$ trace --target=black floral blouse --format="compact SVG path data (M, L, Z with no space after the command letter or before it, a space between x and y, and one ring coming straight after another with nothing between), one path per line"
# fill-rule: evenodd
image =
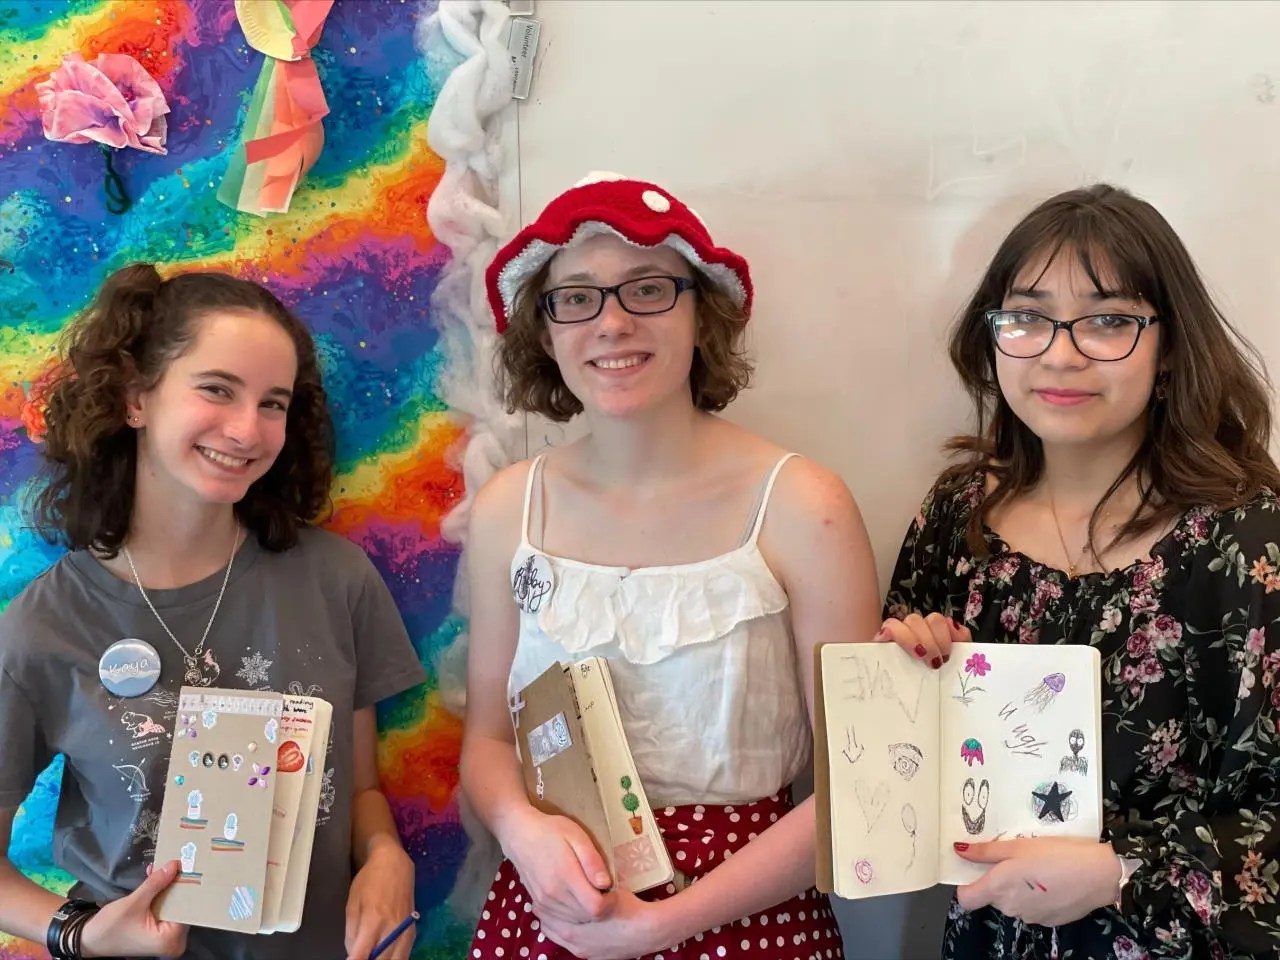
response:
M1105 837L1121 855L1142 861L1125 890L1121 910L1101 909L1072 924L1051 928L1024 924L989 907L969 914L952 902L942 948L946 958L1063 958L1111 960L1277 956L1280 949L1280 829L1280 738L1280 500L1268 493L1233 511L1193 508L1151 550L1151 559L1114 572L1074 578L1012 550L988 529L989 558L975 560L965 541L966 522L984 495L984 475L977 473L935 486L906 536L886 601L886 615L938 612L966 623L978 643L1092 644L1101 651Z

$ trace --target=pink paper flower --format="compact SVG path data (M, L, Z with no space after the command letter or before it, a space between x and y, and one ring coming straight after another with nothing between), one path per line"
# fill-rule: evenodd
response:
M117 148L130 147L163 155L169 108L158 84L134 58L125 54L102 53L90 64L78 52L64 55L62 63L47 80L36 85L41 108L44 136L53 141L80 144L94 142Z

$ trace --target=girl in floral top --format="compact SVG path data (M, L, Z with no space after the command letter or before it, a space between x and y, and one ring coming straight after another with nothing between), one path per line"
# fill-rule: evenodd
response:
M1055 196L1030 213L1005 239L953 334L950 355L976 407L977 428L950 444L962 461L939 478L907 534L890 587L880 640L893 641L937 668L950 657L953 641L1094 645L1101 652L1105 830L1100 840L1028 838L954 845L965 858L992 866L981 880L958 888L944 935L944 957L1104 958L1273 956L1279 944L1280 758L1276 726L1280 708L1280 478L1268 450L1272 415L1260 361L1216 309L1180 239L1155 209L1121 190L1101 185Z

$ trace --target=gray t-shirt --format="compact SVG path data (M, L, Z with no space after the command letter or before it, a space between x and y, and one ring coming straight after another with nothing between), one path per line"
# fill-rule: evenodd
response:
M120 897L140 885L153 855L179 691L184 679L184 659L133 585L117 578L87 552L68 553L24 590L0 617L0 809L18 807L39 773L59 752L67 756L55 825L55 861L81 882L76 894L104 900ZM220 610L210 631L200 668L209 685L241 689L266 689L321 697L333 705L333 733L326 768L302 928L297 933L251 936L193 928L186 957L195 960L344 958L345 907L351 876L350 850L354 712L424 681L425 676L385 583L360 547L324 530L303 529L297 547L280 553L265 552L252 537L238 550ZM98 681L98 659L109 646L123 638L143 638L159 652L163 664L159 684L143 698L124 700L108 692ZM195 651L223 582L223 571L180 589L147 591L158 611L185 648Z

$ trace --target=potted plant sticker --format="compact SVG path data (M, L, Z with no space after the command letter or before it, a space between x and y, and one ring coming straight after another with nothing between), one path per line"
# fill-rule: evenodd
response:
M629 821L634 834L641 835L643 828L643 820L637 813L639 806L639 799L634 793L630 792L632 781L629 776L623 776L619 782L624 792L621 801L624 808L631 814Z

